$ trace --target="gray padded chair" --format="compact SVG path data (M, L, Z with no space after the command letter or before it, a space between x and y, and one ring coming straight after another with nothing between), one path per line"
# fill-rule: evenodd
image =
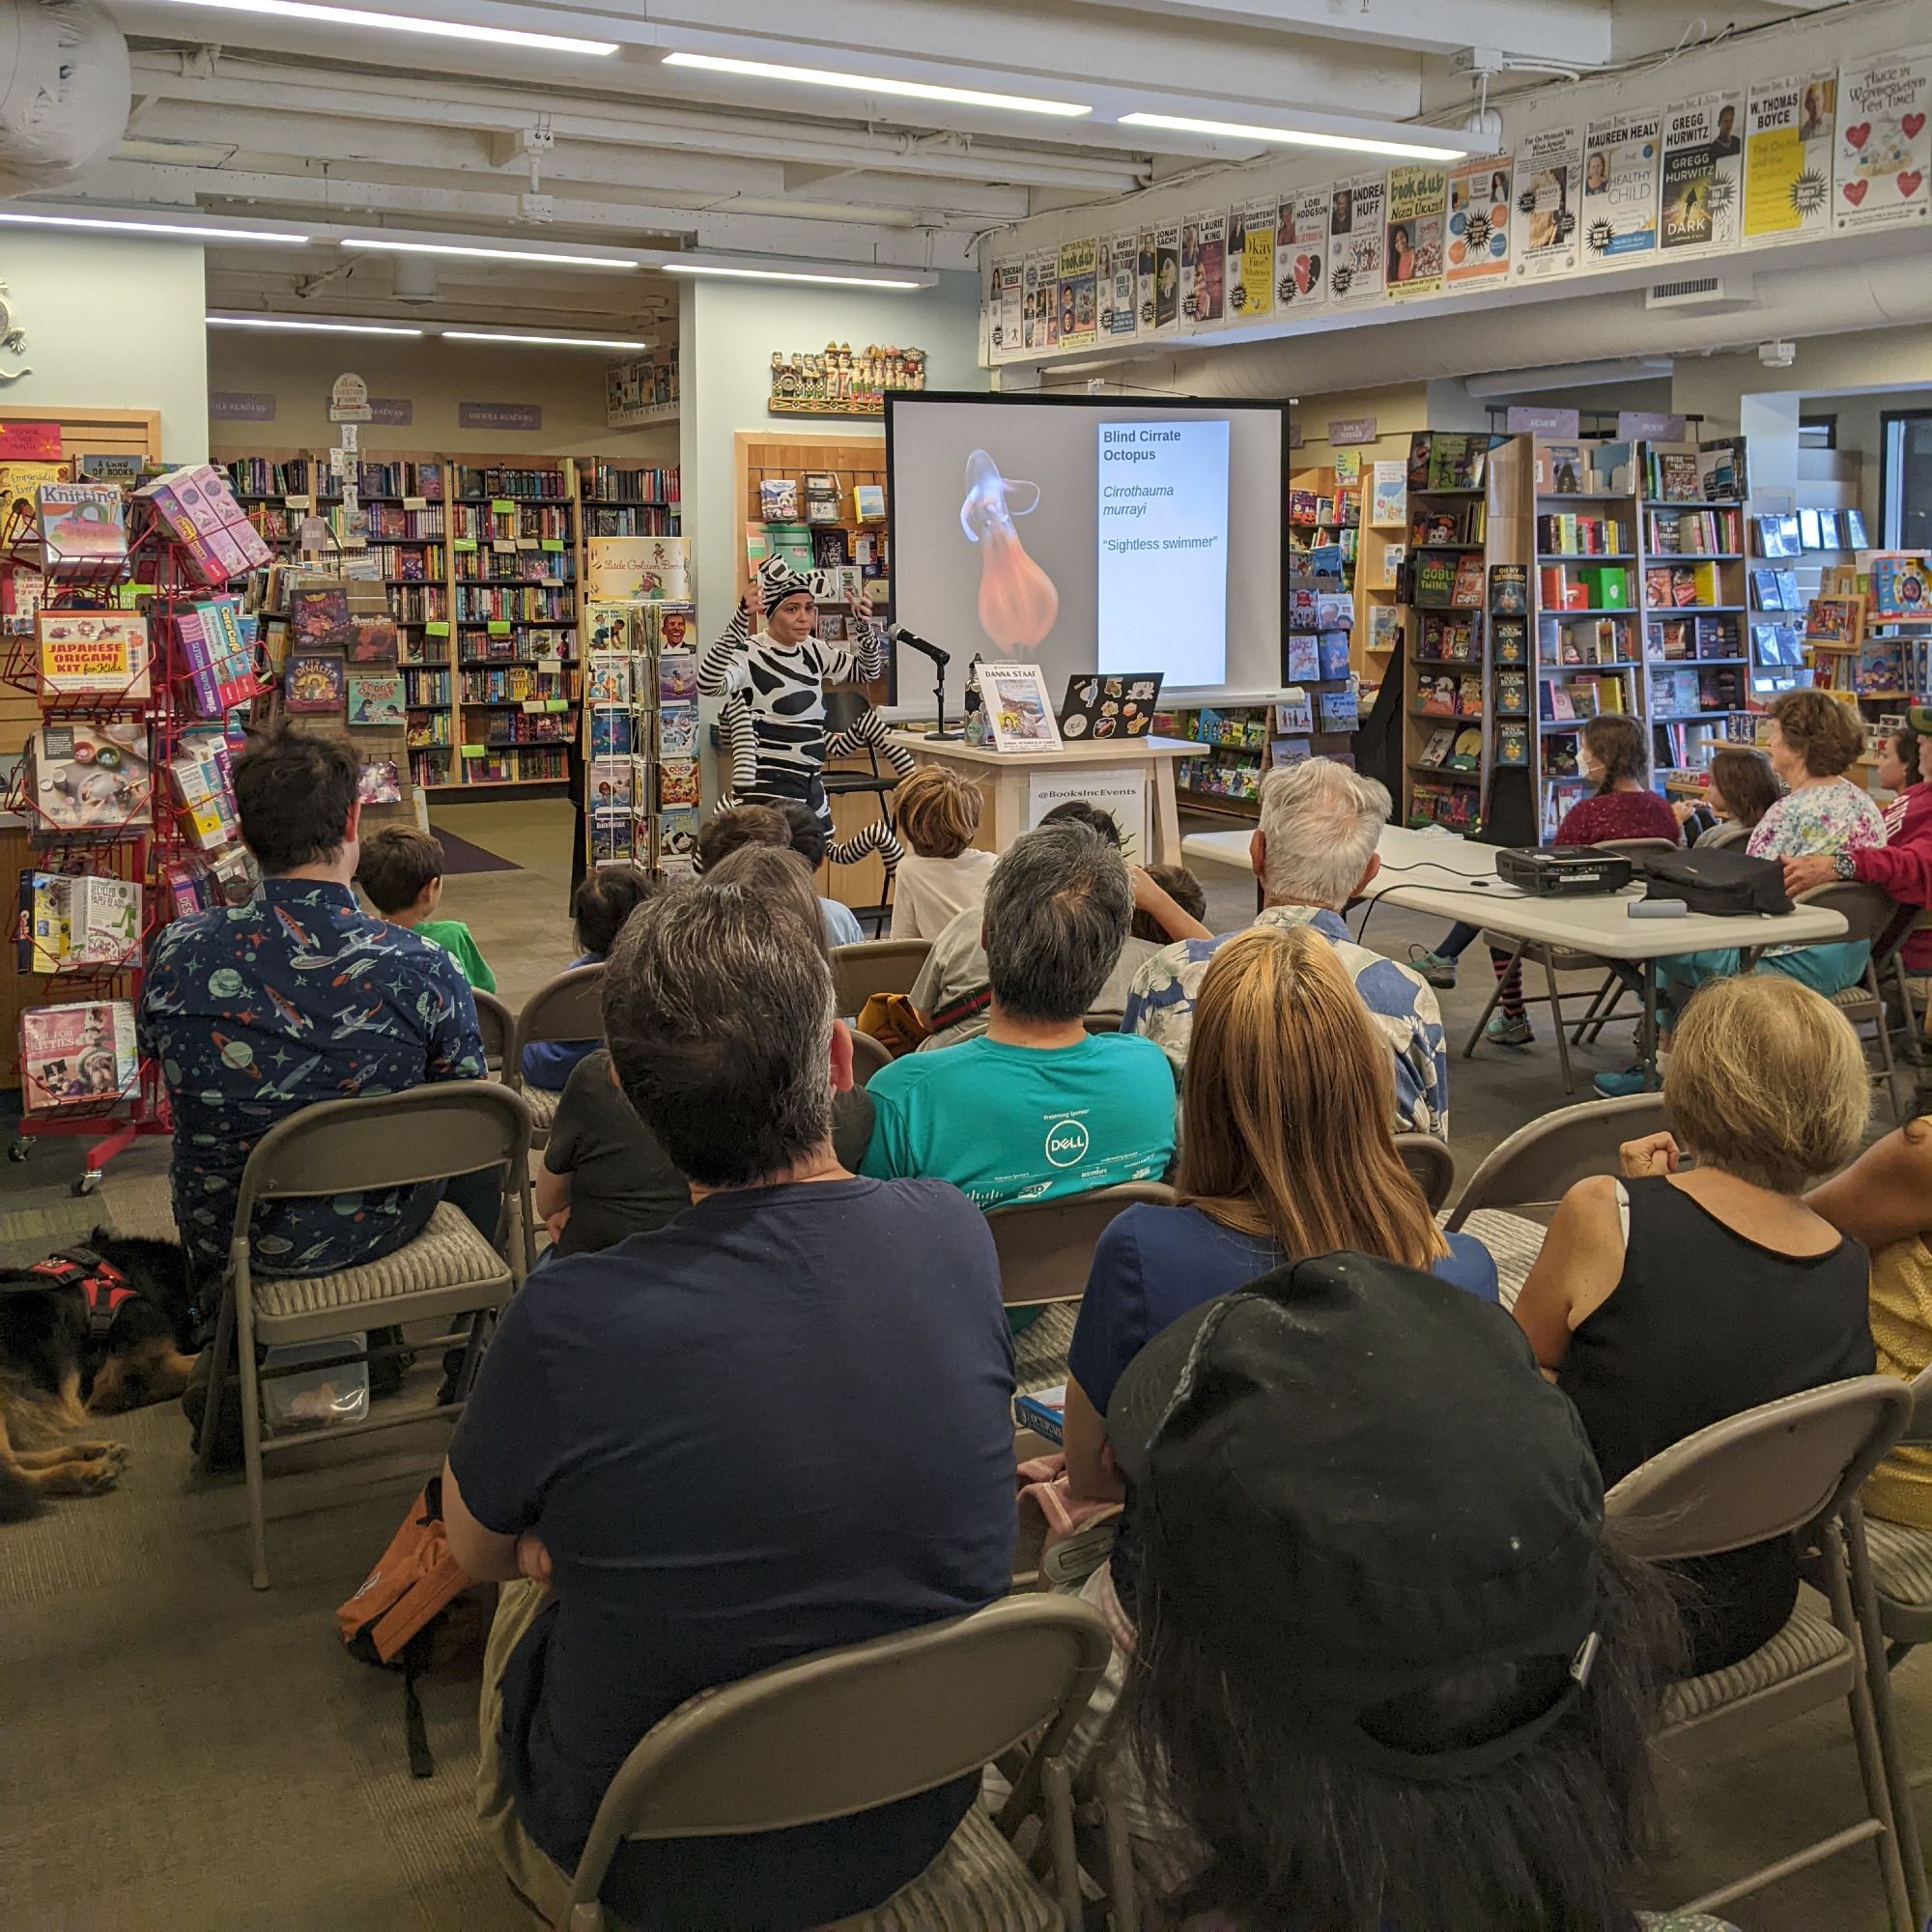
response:
M1881 977L1895 968L1905 940L1917 923L1906 909L1874 884L1850 881L1833 881L1796 895L1795 904L1823 905L1847 919L1847 940L1866 939L1872 951L1861 980L1831 996L1833 1005L1856 1027L1869 1025L1875 1030L1882 1080L1896 1122L1902 1123L1905 1117L1897 1091L1896 1066ZM1908 998L1905 1012L1912 1012Z
M514 1047L516 1022L514 1014L504 1002L495 995L476 988L472 993L483 1043L486 1064L490 1072L509 1084L507 1068Z
M943 1926L953 1932L1052 1932L1083 1922L1068 1769L1061 1753L1111 1654L1111 1638L1098 1613L1075 1598L1047 1594L1004 1599L974 1614L789 1662L693 1697L646 1732L607 1790L572 1881L570 1905L556 1932L602 1932L607 1922L597 1899L611 1860L623 1840L746 1834L798 1827L874 1808L972 1775L1009 1751L1028 1747L997 1822L976 1802L933 1864L873 1912L838 1921L838 1932ZM1045 1827L1038 1855L1053 1889L1043 1889L1009 1840L1021 1824L1043 1807Z
M1401 1133L1394 1136L1396 1151L1405 1167L1420 1185L1432 1215L1438 1214L1454 1189L1456 1171L1455 1159L1447 1144L1433 1134Z
M1173 1205L1176 1194L1166 1183L1142 1180L1047 1201L1010 1205L989 1210L986 1217L1000 1261L1003 1300L1009 1308L1026 1308L1079 1301L1084 1293L1095 1242L1113 1218L1135 1203Z
M856 1030L852 1032L855 1083L861 1087L867 1086L875 1073L892 1063L894 1057L888 1048L874 1037Z
M1664 1129L1669 1123L1662 1094L1653 1093L1581 1103L1555 1110L1526 1124L1498 1144L1472 1174L1446 1224L1450 1233L1461 1229L1476 1209L1553 1206L1576 1180L1614 1171L1620 1143Z
M1650 1561L1680 1561L1730 1551L1793 1533L1817 1551L1816 1572L1827 1594L1831 1615L1822 1618L1801 1601L1781 1632L1735 1665L1673 1684L1666 1692L1652 1743L1673 1761L1747 1743L1803 1714L1845 1698L1866 1800L1865 1816L1682 1907L1688 1913L1711 1912L1862 1841L1874 1844L1893 1932L1915 1928L1851 1587L1844 1524L1862 1482L1909 1424L1913 1401L1904 1383L1875 1375L1829 1384L1728 1417L1681 1440L1625 1477L1605 1497L1605 1514L1618 1523L1622 1547Z
M837 996L837 1012L849 1017L862 1013L867 998L876 993L909 993L932 946L927 939L883 939L832 948L831 954Z
M530 1122L522 1098L498 1082L431 1083L399 1093L317 1103L274 1124L251 1151L237 1194L234 1236L217 1325L199 1458L204 1472L212 1460L232 1348L238 1366L254 1587L268 1588L262 1465L264 1454L461 1412L489 1324L480 1318L502 1307L517 1287L518 1270L455 1207L440 1201L420 1235L387 1257L334 1272L301 1277L259 1274L251 1266L249 1232L256 1205L280 1200L355 1195L502 1167L508 1179L526 1168ZM454 1402L430 1407L390 1402L367 1420L264 1436L260 1384L282 1371L258 1367L255 1347L342 1339L342 1364L368 1359L366 1344L349 1340L374 1328L435 1321L446 1332L412 1343L417 1349L461 1342L467 1346Z
M561 1093L529 1085L523 1076L523 1050L533 1043L591 1039L602 1042L604 1034L601 1000L605 962L595 961L554 977L529 997L519 1015L512 1052L506 1062L507 1083L522 1094L531 1115L531 1148L541 1150L547 1143Z

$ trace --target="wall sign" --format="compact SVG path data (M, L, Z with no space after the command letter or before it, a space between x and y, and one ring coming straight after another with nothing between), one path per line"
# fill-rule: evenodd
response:
M1359 444L1377 440L1377 418L1371 415L1333 419L1327 424L1327 440L1331 445Z
M1579 411L1573 409L1512 406L1507 410L1506 426L1508 434L1530 434L1555 438L1574 439L1579 435Z
M396 426L411 426L413 420L413 404L412 399L370 397L369 402L369 422Z
M460 402L458 406L458 423L460 428L521 431L537 431L542 428L543 412L541 406L527 403L481 402Z
M1617 416L1616 439L1621 441L1642 440L1672 441L1683 441L1686 437L1686 419L1682 414L1643 412L1620 412Z
M331 423L357 423L372 420L366 382L355 373L345 373L337 378L331 389L328 412Z
M274 420L276 413L276 398L272 393L255 392L238 392L211 390L209 394L209 413L212 418L267 422Z

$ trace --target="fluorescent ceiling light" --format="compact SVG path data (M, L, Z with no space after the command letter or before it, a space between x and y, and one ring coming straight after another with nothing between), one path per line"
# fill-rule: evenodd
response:
M209 315L205 319L209 327L231 327L303 332L372 335L399 337L421 337L425 331L419 327L392 325L254 316Z
M1085 117L1094 111L1091 105L885 77L678 51L666 55L664 64L756 78L1009 111L1065 118Z
M648 341L529 334L501 331L469 330L445 328L439 331L441 339L448 340L610 350L643 351L653 346Z
M661 264L664 273L708 275L894 290L917 290L928 285L919 279L866 277L826 272L808 272L672 261Z
M1120 125L1144 127L1225 139L1362 153L1421 160L1450 160L1460 158L1469 152L1466 148L1388 140L1360 136L1299 130L1136 111L1120 117Z
M521 262L615 270L638 270L643 264L637 258L590 254L574 254L481 244L440 243L388 237L343 237L340 245L346 248L426 254L437 256L508 260Z
M0 223L119 232L235 242L304 245L311 239L304 233L208 226L165 220L145 220L74 214L43 213L11 209L0 213Z
M173 4L207 7L273 17L336 26L369 28L408 34L573 54L608 56L620 50L614 43L317 4L307 4L307 0L173 0Z

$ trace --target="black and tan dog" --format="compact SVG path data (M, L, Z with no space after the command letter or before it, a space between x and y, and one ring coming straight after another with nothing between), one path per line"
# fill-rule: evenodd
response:
M34 1515L48 1494L96 1494L112 1486L128 1459L125 1444L83 1437L90 1414L113 1413L181 1395L195 1363L194 1279L185 1252L175 1243L119 1236L98 1227L87 1242L28 1268L0 1268L0 1523Z

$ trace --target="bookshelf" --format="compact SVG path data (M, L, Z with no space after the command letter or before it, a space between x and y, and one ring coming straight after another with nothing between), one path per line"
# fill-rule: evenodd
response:
M1359 470L1352 478L1344 475L1333 466L1296 471L1291 478L1289 520L1291 549L1296 560L1326 577L1337 578L1343 590L1352 595L1358 567L1362 497ZM1329 557L1317 557L1317 552L1332 552Z
M1379 459L1366 466L1362 490L1363 513L1355 571L1356 623L1352 638L1353 659L1363 683L1362 701L1365 707L1372 702L1372 690L1400 666L1406 611L1402 600L1402 564L1406 552L1408 531L1406 464Z
M1497 743L1492 679L1492 586L1499 567L1519 573L1515 583L1524 585L1522 439L1420 431L1412 438L1407 468L1406 554L1403 565L1403 708L1404 816L1409 825L1439 824L1463 834L1489 829Z
M574 458L582 537L680 535L681 531L680 475L678 469L650 466L635 459L591 456Z

